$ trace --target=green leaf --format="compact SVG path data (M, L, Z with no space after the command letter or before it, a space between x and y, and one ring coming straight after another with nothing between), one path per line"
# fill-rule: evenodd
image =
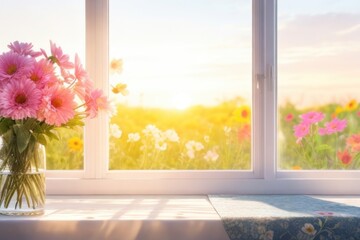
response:
M318 146L314 149L318 152L323 151L333 151L333 148L330 146L326 144L322 144Z
M75 116L75 117L67 122L64 127L73 128L77 126L84 126L84 123L81 117L79 116Z
M22 153L27 147L29 143L31 136L31 132L27 129L21 124L17 124L13 126L13 127L16 137L17 146L19 153Z
M323 227L323 223L321 219L318 219L318 223L321 229Z
M8 129L8 131L6 131L6 132L2 134L2 138L5 143L7 144L11 144L11 143L13 140L14 134L12 129Z
M10 119L6 118L1 118L0 121L0 135L1 135L7 132L11 127L14 123L14 121Z
M37 141L41 144L45 146L47 145L47 140L44 134L33 134L33 135L36 140Z
M51 139L60 140L60 137L57 131L50 131L52 130L48 131L47 130L46 135Z
M29 118L25 120L23 125L24 127L25 128L29 130L33 130L38 124L39 126L39 124L38 120L31 118Z

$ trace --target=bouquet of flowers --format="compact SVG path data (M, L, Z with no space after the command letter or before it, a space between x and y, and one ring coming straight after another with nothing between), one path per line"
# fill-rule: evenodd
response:
M32 43L21 43L17 41L8 45L9 51L0 55L0 135L1 139L0 160L0 208L8 208L14 202L13 209L22 208L23 198L27 206L34 209L38 206L44 204L45 190L42 186L43 175L32 174L28 176L24 175L29 172L37 172L40 167L40 154L37 150L39 145L46 145L50 139L57 138L56 130L61 127L70 128L83 125L83 119L87 117L94 118L100 109L109 110L109 101L101 90L95 89L91 80L81 64L79 57L75 55L74 63L69 60L69 56L63 53L62 49L50 41L50 55L44 50L34 51Z

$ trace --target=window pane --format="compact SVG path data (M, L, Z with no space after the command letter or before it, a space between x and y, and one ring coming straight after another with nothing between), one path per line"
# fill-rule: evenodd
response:
M278 64L279 108L279 131L278 137L279 169L360 169L360 115L358 103L360 99L359 91L360 87L360 2L355 0L346 0L340 1L332 0L294 1L278 0Z
M112 87L112 94L117 104L117 114L111 118L110 129L110 169L251 169L251 67L252 61L251 52L251 0L230 0L218 1L210 0L182 1L148 0L120 1L111 0L110 5L110 83ZM127 84L127 91L122 87Z
M0 4L0 27L1 37L0 54L8 50L7 45L15 41L32 43L34 47L33 49L39 51L42 47L48 54L50 51L50 40L60 46L65 54L69 55L72 63L77 52L84 66L85 62L85 2L81 1L65 0L61 1L53 0L34 0L30 1L22 0L2 0ZM81 129L77 131L73 130L61 130L61 141L53 141L47 148L47 169L83 169L83 164L82 135L83 131Z

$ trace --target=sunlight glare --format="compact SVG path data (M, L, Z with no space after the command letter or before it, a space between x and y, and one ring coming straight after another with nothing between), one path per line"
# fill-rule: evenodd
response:
M191 98L188 94L178 93L173 95L171 102L172 107L179 110L184 110L189 107L190 107L192 103Z

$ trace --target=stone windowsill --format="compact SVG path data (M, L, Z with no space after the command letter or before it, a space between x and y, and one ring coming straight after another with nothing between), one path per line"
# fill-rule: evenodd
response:
M30 240L34 239L69 240L81 239L92 240L117 240L121 239L128 240L202 240L228 240L220 218L206 196L130 196L122 195L120 196L47 196L45 215L24 217L14 216L0 216L0 227L1 239L23 239Z

